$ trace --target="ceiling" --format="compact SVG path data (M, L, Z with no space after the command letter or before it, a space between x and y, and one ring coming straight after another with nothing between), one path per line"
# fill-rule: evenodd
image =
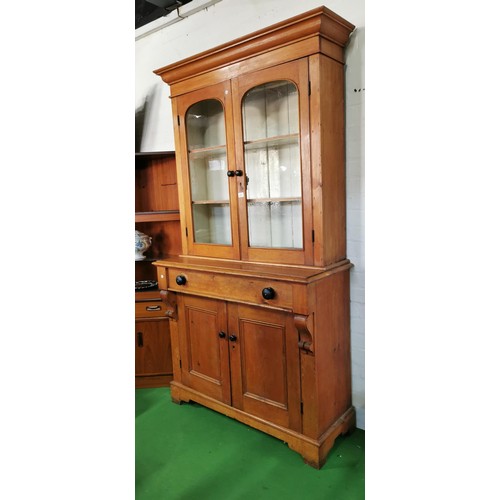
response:
M135 30L155 20L168 14L179 7L192 1L193 0L135 0Z

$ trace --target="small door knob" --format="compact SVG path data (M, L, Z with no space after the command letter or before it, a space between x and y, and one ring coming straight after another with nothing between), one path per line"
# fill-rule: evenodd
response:
M226 333L222 331L221 330L218 334L220 338L224 338L226 337Z
M237 176L241 176L243 175L243 171L241 170L235 170L234 174Z
M231 342L235 342L237 339L236 335L235 334L231 334L229 337L229 339Z
M235 174L235 172L230 170L228 171L227 172L227 176L229 177L233 177Z
M262 295L264 299L269 300L274 298L276 294L275 290L271 287L267 287L262 290Z
M185 276L181 275L178 275L176 278L176 283L181 286L186 284L187 280Z

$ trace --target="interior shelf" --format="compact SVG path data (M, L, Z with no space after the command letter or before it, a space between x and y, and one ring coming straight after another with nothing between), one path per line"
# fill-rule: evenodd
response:
M194 205L227 205L229 204L229 200L198 200L191 203Z
M135 217L135 223L146 222L159 222L176 221L180 220L180 211L151 211L149 212L136 212Z
M290 134L259 139L244 142L246 150L259 149L266 147L276 147L289 145L297 143L300 134L296 133L294 134Z
M212 146L201 148L195 148L189 151L189 155L190 159L204 158L208 155L226 154L226 145L220 146Z
M301 202L303 198L297 197L282 197L280 198L257 198L247 199L248 204L249 203L267 203L286 202Z

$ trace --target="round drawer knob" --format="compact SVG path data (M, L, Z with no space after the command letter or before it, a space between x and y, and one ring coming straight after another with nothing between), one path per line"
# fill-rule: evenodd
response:
M224 331L220 331L218 334L220 338L224 338L226 337L226 333Z
M267 287L262 290L262 295L264 299L269 300L274 298L276 294L275 290L271 287Z
M176 278L176 283L181 286L186 284L187 280L185 276L181 275L178 275Z
M237 340L237 336L233 334L232 333L229 337L229 339L231 342L235 342Z
M227 176L229 177L233 177L235 174L235 172L230 170L228 171L227 172Z
M243 175L243 171L238 169L239 170L235 170L235 172L234 172L236 176L241 176Z

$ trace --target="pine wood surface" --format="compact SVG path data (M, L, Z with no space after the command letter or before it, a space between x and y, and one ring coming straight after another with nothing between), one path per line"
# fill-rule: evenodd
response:
M260 263L219 259L201 258L180 255L158 260L153 264L159 269L172 268L216 272L224 274L232 274L242 276L250 276L262 278L294 282L307 283L325 277L326 275L341 271L352 266L349 260L345 259L325 267L282 265L274 263ZM159 279L165 279L165 276L159 275Z
M349 316L349 269L353 266L346 257L345 227L344 86L343 49L354 26L323 6L285 21L155 71L171 87L180 217L181 255L161 258L155 262L165 317L169 318L174 380L171 384L172 399L176 402L193 400L284 440L312 466L321 467L337 436L350 430L356 424L351 399ZM241 102L248 90L279 79L291 82L298 88L302 211L303 217L303 249L259 248L250 246ZM229 245L196 242L193 220L193 197L190 173L190 159L201 158L211 152L220 153L223 144L198 145L190 153L188 146L186 115L191 106L207 99L217 99L223 106L228 170L241 170L243 175L228 177L231 241ZM263 298L263 288L272 288L276 292L273 298ZM279 135L261 141L291 140ZM180 275L186 281L182 285L175 281Z
M311 438L287 427L281 426L261 417L247 413L224 403L173 380L170 385L172 401L178 404L185 402L194 401L216 411L275 437L285 442L293 450L300 454L308 465L318 469L322 466L337 437L342 434L346 434L352 431L355 425L355 415L353 407L348 408L318 439Z
M322 54L316 53L304 58L257 71L245 70L245 64L251 64L252 59L242 62L241 75L235 74L231 79L187 93L173 99L175 138L178 152L177 167L182 206L181 221L182 254L283 264L324 266L346 258L345 227L346 221L345 202L344 68L342 64ZM247 90L260 84L276 79L285 79L295 83L299 91L302 182L303 226L304 249L296 250L251 247L248 240L247 199L245 181L245 170L240 103ZM204 99L217 99L224 105L228 170L240 169L244 172L243 176L228 179L231 228L231 245L217 245L196 243L194 234L186 134L185 113L191 105ZM312 90L309 97L308 84Z
M232 242L231 246L195 243L192 204L192 193L189 172L188 145L185 133L178 133L175 138L178 151L177 174L179 191L182 195L183 209L181 219L184 229L181 233L183 241L183 253L191 255L209 255L213 257L231 259L240 259L240 251L238 223L235 211L231 212L231 234ZM222 83L182 96L175 100L175 107L179 122L174 124L177 129L184 131L186 130L185 116L190 106L200 101L208 99L214 99L223 103L225 112L225 129L227 140L226 151L228 170L231 170L234 165L234 141L232 119L232 104L230 92L230 82L222 82ZM229 190L229 200L232 207L237 205L237 176L228 180Z
M311 139L313 210L314 227L317 241L314 248L314 265L323 266L344 259L346 255L346 237L345 159L344 110L344 69L342 65L320 54L309 57L309 67L311 82ZM329 92L322 92L327 87ZM329 186L326 191L323 186Z
M152 244L145 254L146 260L135 262L135 281L156 279L156 269L152 264L153 259L179 254L181 250L179 203L177 189L175 152L167 151L155 153L136 153L135 184L135 217L136 229L152 237ZM159 290L144 290L135 293L135 387L142 388L168 386L173 377L170 331L170 326L166 316L166 306L161 299Z
M159 289L155 289L151 290L144 290L136 291L135 294L135 302L147 301L156 300L161 300L161 297Z
M257 56L268 54L274 50L292 45L298 41L306 40L313 37L317 39L320 36L342 47L346 45L350 34L355 27L350 23L325 7L320 7L286 20L214 48L159 69L154 72L170 85L186 79L191 79L195 76L251 58L255 61ZM280 53L280 63L286 57ZM338 53L342 58L342 50ZM226 74L226 79L231 77Z
M311 190L309 140L309 133L300 134L302 203L305 208L303 212L303 231L304 249L302 250L252 248L249 243L248 232L244 230L240 232L241 244L241 259L250 261L273 262L284 264L313 265L312 225L311 212L308 208L311 204ZM233 109L240 109L239 104L248 90L274 80L286 80L294 83L298 89L299 97L299 104L300 130L307 130L309 122L308 76L307 59L301 60L279 65L271 68L251 73L232 80ZM235 129L234 136L236 147L235 164L243 170L245 164L242 132L243 128L241 113L234 113L234 121L229 126ZM248 227L246 186L241 176L238 181L238 196L237 200L239 221L238 227L243 228Z
M171 349L171 344L169 332L169 322L164 318L153 318L147 319L141 319L136 321L135 326L135 362L136 387L157 387L161 385L168 385L172 377L173 373Z

